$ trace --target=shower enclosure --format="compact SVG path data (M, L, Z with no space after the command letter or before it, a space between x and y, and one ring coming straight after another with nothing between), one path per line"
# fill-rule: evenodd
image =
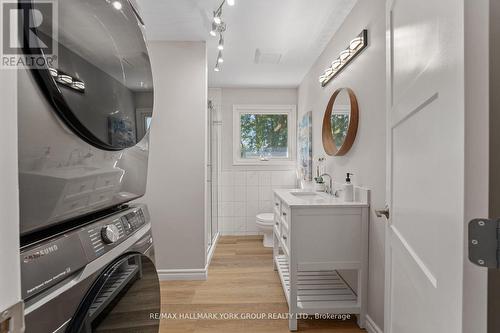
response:
M220 163L221 159L220 150L221 152L221 131L220 110L220 106L215 105L212 100L208 100L208 130L207 132L208 136L207 141L208 145L207 150L208 155L207 162L207 206L208 210L207 221L207 254L211 250L218 236L219 196Z

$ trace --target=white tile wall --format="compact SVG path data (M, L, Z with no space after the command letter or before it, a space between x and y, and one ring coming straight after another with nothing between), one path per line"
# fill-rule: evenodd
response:
M223 171L221 177L221 195L219 227L220 231L223 235L247 235L258 234L255 222L255 216L259 213L268 212L272 212L273 188L292 188L296 187L296 178L294 170L274 171L261 171L249 170L247 171Z

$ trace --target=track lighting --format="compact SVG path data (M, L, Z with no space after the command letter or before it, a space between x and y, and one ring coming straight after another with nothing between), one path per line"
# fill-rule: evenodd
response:
M218 24L217 25L221 23L222 21L220 17L221 16L214 16L214 23Z
M219 50L223 50L224 48L224 39L222 34L220 34L219 42L218 44L218 48Z
M218 51L218 54L215 67L214 66L214 71L219 72L221 69L220 64L224 62L222 54L222 50L224 50L224 38L223 34L226 30L226 25L222 19L222 15L223 5L227 3L228 6L235 6L235 0L223 0L219 6L213 13L213 21L211 25L210 35L214 37L219 33L219 39L217 47Z
M214 21L212 24L211 32L210 30L210 35L215 37L217 33L217 27L218 27L216 23Z
M117 10L121 10L122 8L122 3L119 1L113 1L112 3L113 7Z
M358 55L367 47L368 43L368 31L365 29L355 38L350 42L348 47L342 51L340 53L337 59L332 62L330 67L327 68L318 78L320 83L323 88L334 78Z

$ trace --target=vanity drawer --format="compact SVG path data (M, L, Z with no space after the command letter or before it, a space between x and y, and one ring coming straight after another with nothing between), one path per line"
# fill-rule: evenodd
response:
M286 247L287 251L290 247L290 239L288 229L282 223L281 234L280 236L283 243Z
M279 213L281 210L281 201L279 197L275 195L274 196L274 200L273 202L274 208L278 210Z
M281 204L281 216L284 222L289 223L290 219L290 213L291 213L290 209L287 205L283 204Z

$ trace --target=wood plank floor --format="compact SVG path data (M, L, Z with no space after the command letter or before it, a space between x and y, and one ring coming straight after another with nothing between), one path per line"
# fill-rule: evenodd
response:
M262 238L256 236L238 237L226 236L219 239L212 262L209 268L208 281L165 281L161 283L162 303L162 312L167 314L171 317L161 320L161 333L205 333L244 332L253 333L276 332L288 332L288 319L241 319L241 316L259 315L271 313L285 315L288 309L277 272L272 269L272 249L262 247ZM365 331L358 328L354 319L344 321L336 320L299 320L299 332L309 332L360 333ZM223 313L237 315L239 319L192 319L196 316ZM188 319L179 317L187 315L191 316Z

